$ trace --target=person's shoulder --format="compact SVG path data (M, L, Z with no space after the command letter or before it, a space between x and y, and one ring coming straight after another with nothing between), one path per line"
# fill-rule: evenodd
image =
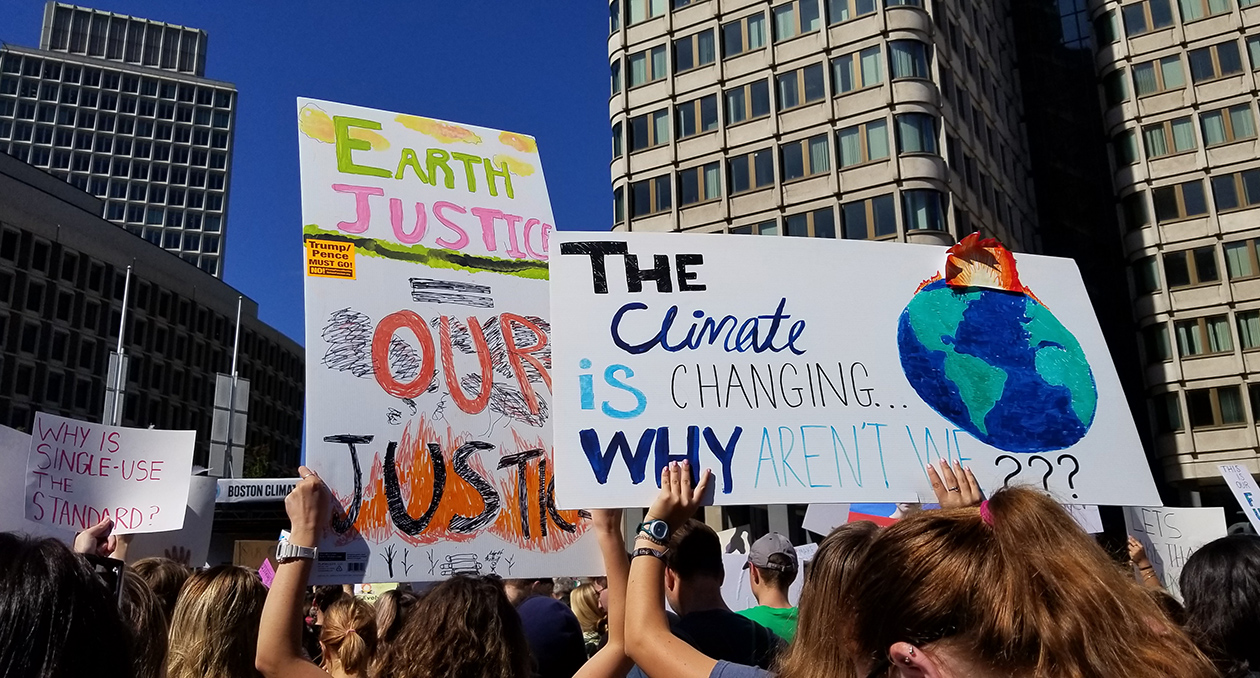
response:
M731 663L724 661L718 661L710 673L710 678L774 678L775 674L766 670L757 667Z

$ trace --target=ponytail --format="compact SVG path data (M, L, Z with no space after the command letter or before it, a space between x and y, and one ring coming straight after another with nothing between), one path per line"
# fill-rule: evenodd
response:
M325 622L320 635L320 640L326 647L329 653L335 655L342 670L346 675L367 677L377 643L375 611L368 603L352 596L346 596L333 603L325 613Z

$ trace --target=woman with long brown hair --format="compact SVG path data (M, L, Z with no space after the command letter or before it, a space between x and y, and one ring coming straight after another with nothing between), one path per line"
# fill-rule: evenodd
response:
M354 596L345 596L330 605L324 613L324 619L319 638L321 649L322 667L334 678L367 678L377 645L376 614L372 605Z
M249 678L258 676L253 662L259 637L259 623L267 591L256 573L244 567L226 565L211 568L195 574L186 581L180 592L170 626L168 657L168 678Z

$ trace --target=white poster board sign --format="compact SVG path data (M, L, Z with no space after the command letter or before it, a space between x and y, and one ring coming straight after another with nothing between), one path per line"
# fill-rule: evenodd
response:
M1245 466L1237 464L1222 464L1218 466L1223 477L1254 529L1260 534L1260 490L1252 474Z
M180 529L184 521L196 432L117 427L37 413L27 460L25 516L34 522L77 530L87 529L105 518L114 519L114 534L157 532Z
M1188 558L1202 545L1227 535L1223 509L1219 507L1186 508L1164 507L1124 507L1124 514L1127 532L1142 543L1149 559L1165 589L1180 599L1181 595L1179 585L1180 574Z
M305 252L308 464L328 482L340 507L322 538L313 582L332 583L438 580L461 572L517 577L592 575L603 569L588 521L575 510L559 510L554 499L548 261L554 221L536 143L525 135L316 100L299 99L298 117Z
M1045 488L1062 502L1132 505L1160 504L1116 371L1074 261L1008 253L981 242L950 250L953 267L960 259L1001 262L1001 271L967 263L970 280L995 279L1012 289L951 288L941 274L960 280L942 247L865 241L688 234L559 232L551 269L555 359L558 502L563 506L640 506L652 501L663 465L682 458L715 471L714 504L926 502L933 498L924 465L940 458L969 464L985 489L1018 482Z
M811 504L807 506L802 523L803 528L825 537L835 528L848 522L850 509L849 504Z
M126 551L127 561L131 562L148 557L165 557L182 562L192 567L202 567L207 561L210 541L214 520L216 485L216 478L201 475L195 475L190 478L187 503L183 525L179 530L141 534L134 536Z
M25 471L31 443L31 435L6 426L0 426L0 531L23 533L33 537L53 537L70 544L75 536L75 530L68 528L61 528L31 521L25 517Z

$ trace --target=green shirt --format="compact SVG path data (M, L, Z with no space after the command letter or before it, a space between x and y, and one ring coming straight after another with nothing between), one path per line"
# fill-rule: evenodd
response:
M774 608L767 606L762 605L740 611L739 614L767 628L787 642L791 642L796 634L798 610L796 607L788 608Z

